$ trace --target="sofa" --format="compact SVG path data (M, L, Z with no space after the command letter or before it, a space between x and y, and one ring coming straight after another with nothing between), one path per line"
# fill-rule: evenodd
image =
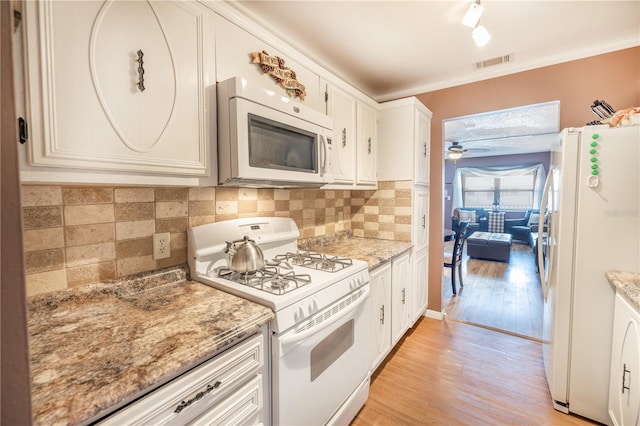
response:
M517 218L505 219L504 232L512 235L512 239L529 245L531 238L531 232L536 232L537 230L539 219L539 210L536 209L526 210L523 218Z
M530 241L531 232L536 232L538 223L539 210L535 209L523 211L506 211L503 232L511 235L513 240L521 242L529 245ZM484 232L488 232L488 220L487 213L492 210L481 208L457 208L453 210L452 219L452 229L457 232L459 222L463 220L469 220L470 224L466 234L467 238L476 231Z
M485 209L481 208L457 208L453 210L452 219L452 229L457 233L459 222L468 220L470 222L466 234L466 238L477 231L487 232L488 228L488 224Z

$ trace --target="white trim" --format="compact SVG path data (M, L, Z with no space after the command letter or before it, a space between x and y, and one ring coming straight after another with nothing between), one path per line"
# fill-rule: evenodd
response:
M434 319L439 320L443 320L444 318L444 313L441 311L436 311L429 309L427 309L423 315L425 317Z

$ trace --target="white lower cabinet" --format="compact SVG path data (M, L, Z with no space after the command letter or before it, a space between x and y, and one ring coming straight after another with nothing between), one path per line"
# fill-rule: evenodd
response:
M391 267L391 263L387 263L372 271L370 277L371 298L372 316L372 330L371 371L374 371L384 359L391 349L391 284L392 278Z
M407 252L392 260L392 332L392 346L396 344L408 329L410 325L409 321L412 282L412 278L411 259L410 252Z
M423 315L426 310L428 302L428 248L427 248L414 252L413 266L413 273L412 302L410 317L410 322L411 326Z
M213 358L118 411L97 424L104 425L158 425L162 424L183 425L261 424L269 423L270 411L265 401L268 397L268 369L265 365L265 351L267 350L266 329L261 332L222 352Z
M371 358L371 371L375 371L394 346L401 338L410 326L412 275L411 261L412 257L411 252L406 252L372 271L370 280L371 294L372 319Z
M615 302L614 324L612 348L609 394L609 414L614 425L626 426L640 424L640 311L629 303L624 296L618 293Z

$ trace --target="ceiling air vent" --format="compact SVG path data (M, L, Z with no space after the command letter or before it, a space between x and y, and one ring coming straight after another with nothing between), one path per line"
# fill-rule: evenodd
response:
M478 70L497 65L513 61L513 54L508 54L501 56L474 63L474 69Z

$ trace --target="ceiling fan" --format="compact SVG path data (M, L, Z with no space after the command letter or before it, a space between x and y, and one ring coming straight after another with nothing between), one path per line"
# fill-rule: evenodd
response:
M458 141L452 141L447 149L447 158L454 160L460 159L464 155L462 154L467 152L472 153L476 153L487 152L490 150L486 148L472 148L474 147L468 149L463 147Z
M453 141L449 147L448 148L448 158L456 160L462 157L463 153L467 151L458 141Z

